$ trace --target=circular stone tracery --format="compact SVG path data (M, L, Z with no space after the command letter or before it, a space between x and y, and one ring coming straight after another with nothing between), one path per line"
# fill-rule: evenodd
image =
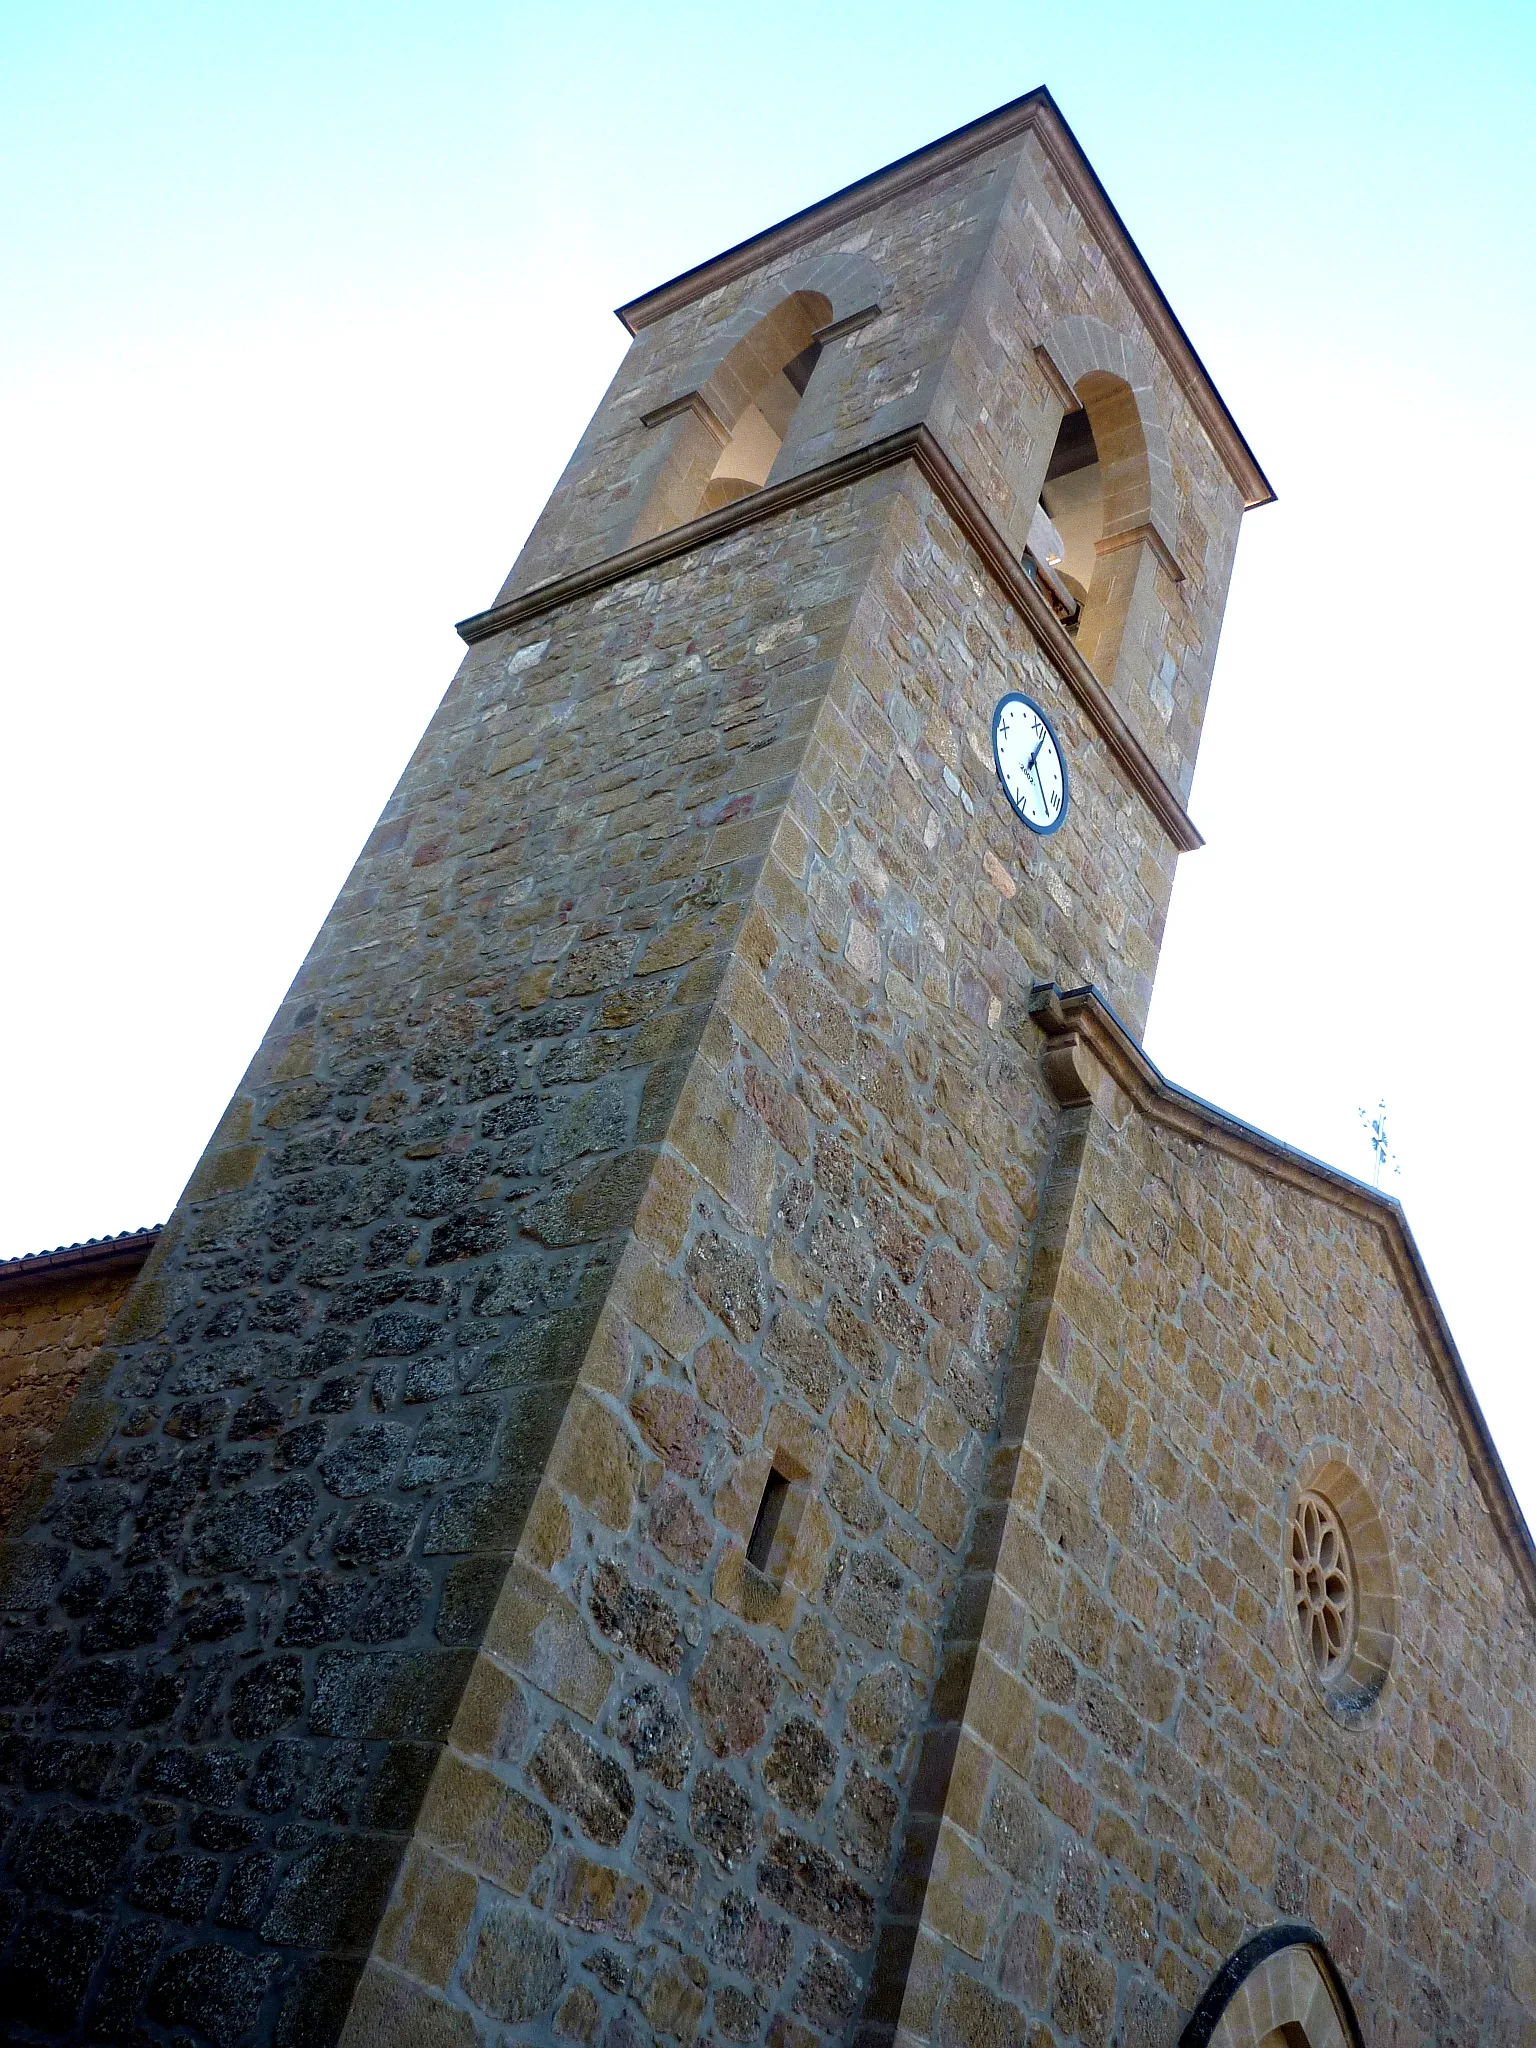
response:
M1298 1499L1292 1515L1290 1545L1291 1578L1298 1632L1319 1680L1325 1684L1348 1663L1354 1647L1356 1605L1353 1568L1345 1532L1328 1500L1309 1491Z
M1380 1513L1358 1474L1326 1443L1305 1456L1297 1473L1284 1526L1283 1579L1293 1638L1302 1666L1330 1716L1346 1725L1357 1725L1373 1709L1387 1682L1396 1653L1399 1607L1390 1541Z

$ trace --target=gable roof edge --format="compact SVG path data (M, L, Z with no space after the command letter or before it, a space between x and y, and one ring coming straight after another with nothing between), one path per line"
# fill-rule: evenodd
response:
M1215 1147L1260 1172L1376 1224L1383 1234L1394 1270L1447 1401L1462 1446L1533 1616L1536 1620L1536 1546L1400 1202L1246 1122L1165 1078L1098 989L1089 984L1063 993L1048 984L1037 988L1030 1004L1031 1015L1051 1039L1075 1034L1144 1112L1164 1126Z

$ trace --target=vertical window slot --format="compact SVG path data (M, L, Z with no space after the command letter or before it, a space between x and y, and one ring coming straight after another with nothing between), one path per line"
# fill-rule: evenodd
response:
M791 1481L777 1470L770 1468L747 1549L747 1560L757 1571L766 1575L775 1540L791 1490Z

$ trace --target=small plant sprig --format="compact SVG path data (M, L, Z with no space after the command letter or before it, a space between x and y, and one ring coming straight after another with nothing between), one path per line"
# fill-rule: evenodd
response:
M1383 1171L1388 1169L1393 1176L1400 1176L1400 1162L1389 1141L1387 1123L1387 1106L1383 1097L1379 1102L1374 1116L1362 1106L1357 1112L1366 1133L1374 1160L1373 1186L1380 1188Z

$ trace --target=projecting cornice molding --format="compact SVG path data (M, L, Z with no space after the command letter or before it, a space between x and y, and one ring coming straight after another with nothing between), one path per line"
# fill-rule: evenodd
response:
M546 580L514 598L459 622L456 629L467 644L474 644L788 510L867 475L911 460L948 510L1003 596L1030 626L1042 650L1105 743L1126 778L1179 851L1194 851L1205 843L1182 804L955 465L929 428L920 424L855 449L577 571ZM674 402L680 409L695 394Z
M1433 1365L1468 1461L1532 1613L1536 1618L1536 1548L1400 1203L1168 1082L1094 987L1065 992L1043 984L1030 997L1029 1014L1047 1038L1042 1060L1048 1085L1064 1107L1092 1100L1095 1063L1153 1121L1191 1141L1213 1147L1255 1171L1374 1224L1382 1232L1395 1275Z
M1033 132L1238 488L1248 510L1274 501L1275 493L1186 333L1050 93L1042 87L902 158L616 309L631 334L729 282L1017 136Z

